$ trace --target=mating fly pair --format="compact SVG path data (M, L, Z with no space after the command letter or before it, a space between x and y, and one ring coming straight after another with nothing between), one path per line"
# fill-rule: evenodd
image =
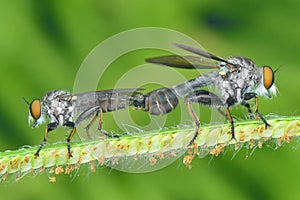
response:
M168 88L163 88L155 90L146 94L141 94L139 89L127 89L107 90L74 94L60 90L49 91L41 100L35 99L30 103L26 101L29 106L30 111L29 118L34 120L33 128L44 122L45 116L49 117L50 121L46 128L43 142L35 154L37 156L47 141L49 131L53 130L60 126L70 127L71 131L67 139L68 157L71 157L70 142L76 130L76 126L92 116L92 119L86 127L87 136L90 137L89 129L98 117L99 118L98 129L105 135L109 137L116 137L102 130L102 113L109 112L125 108L132 105L136 108L151 112L150 114L157 115L169 113L178 105L180 99L184 97L189 113L196 124L194 136L189 143L190 146L194 141L198 134L200 123L199 119L191 107L191 103L199 103L208 106L216 107L221 112L222 107L226 108L226 115L231 124L231 130L232 138L235 139L234 128L234 123L229 108L237 103L247 107L250 117L254 118L248 101L255 98L255 106L254 113L264 122L266 129L269 125L263 116L258 112L258 96L265 96L271 98L271 94L276 95L276 88L274 84L274 72L268 65L258 69L254 62L248 58L242 57L231 57L226 60L205 51L181 44L174 44L178 47L198 55L202 57L192 56L180 56L176 55L164 56L146 59L147 62L159 64L167 66L191 69L191 68L208 69L218 69L178 85ZM200 89L207 86L214 86L220 91L220 95L218 96L210 91ZM204 62L202 58L207 58L218 62L217 64ZM74 112L78 112L79 116L75 119Z
M255 107L254 112L263 122L266 128L270 126L262 115L258 112L258 96L265 96L271 98L271 95L276 95L276 88L274 84L274 71L268 66L257 68L255 63L251 59L243 57L231 57L226 60L220 57L196 48L180 44L175 44L175 46L198 55L202 57L192 56L182 56L174 55L164 56L146 59L146 62L160 64L166 66L176 67L190 69L194 68L203 69L218 69L209 73L202 75L178 85L168 88L161 88L144 95L138 94L135 98L134 105L138 108L146 110L155 115L165 114L171 111L177 106L179 99L184 98L189 112L195 123L195 133L188 145L192 145L198 134L200 123L199 119L191 107L191 103L199 103L206 106L216 107L222 113L226 116L231 124L231 129L232 139L235 139L234 126L234 122L229 108L236 104L241 104L247 108L251 119L254 117L248 101L255 98ZM220 92L219 96L209 91L200 88L207 86L214 86ZM217 63L207 62L202 58L207 58L211 60L217 61ZM222 106L226 108L226 114L221 111Z

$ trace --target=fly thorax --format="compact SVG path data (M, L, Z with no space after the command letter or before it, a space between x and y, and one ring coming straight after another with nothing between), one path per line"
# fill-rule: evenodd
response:
M220 78L218 82L220 93L222 97L224 104L228 98L234 95L234 91L232 90L232 86L230 80L229 81L228 77L224 77Z
M240 66L242 68L247 68L251 69L252 68L256 68L256 66L254 62L250 59L245 57L231 57L226 61L229 63L236 66Z
M231 63L240 66L239 70L237 70L231 78L232 82L234 82L235 83L233 89L235 90L235 94L237 101L237 102L241 102L245 93L248 92L253 91L253 90L259 81L260 77L260 73L257 68L255 64L251 59L243 57L233 57L228 61Z
M43 108L46 112L51 122L58 122L62 126L65 122L72 121L74 107L74 103L71 99L71 95L69 92L60 90L54 90L56 91L51 91L44 96L43 100L43 104L44 104Z

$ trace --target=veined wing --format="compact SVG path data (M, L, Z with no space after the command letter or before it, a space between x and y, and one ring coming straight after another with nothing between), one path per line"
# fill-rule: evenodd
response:
M95 91L85 92L71 95L73 96L77 96L77 97L89 95L96 96L104 96L114 94L122 94L131 95L137 93L145 89L141 88L125 88L123 89L115 89L103 90Z
M219 69L221 67L217 64L212 62L212 60L216 60L215 61L228 63L226 60L213 54L212 54L201 49L181 44L174 43L174 45L180 48L190 52L201 56L202 57L192 56L183 56L175 55L163 56L151 58L146 59L146 62L164 65L174 67L192 69L190 68L207 69L215 69L215 68ZM208 58L209 60L211 62L208 62Z
M187 45L175 43L172 43L176 46L180 48L193 53L201 56L207 58L227 63L228 62L224 59L220 57L210 53L202 50L198 48L192 47Z
M117 89L105 90L86 92L77 94L73 94L71 97L72 100L76 102L75 110L80 112L82 111L86 112L87 110L96 109L94 110L101 108L103 113L104 112L109 112L122 109L127 107L131 105L133 102L133 97L137 94L139 94L139 91L143 89L140 88L128 88L124 89Z
M113 95L119 95L117 94L123 95L127 95L128 97L138 93L143 90L145 89L141 88L125 88L123 89L112 89L106 90L92 91L80 93L74 94L69 93L67 94L62 95L57 98L60 98L62 100L71 101L75 100L79 98L88 98L105 97Z
M150 63L159 64L167 66L182 68L193 69L191 68L206 69L215 69L220 67L214 63L210 62L205 62L205 60L200 57L192 56L187 56L171 55L167 55L169 56L164 56L149 58L145 59L146 62Z

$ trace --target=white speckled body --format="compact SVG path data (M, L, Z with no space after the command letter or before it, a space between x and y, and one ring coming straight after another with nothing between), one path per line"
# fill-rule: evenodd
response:
M41 120L36 120L36 125L40 124L44 122L45 114L50 119L50 123L54 122L62 126L69 122L75 123L75 125L83 121L87 118L95 114L101 110L103 113L117 110L125 108L132 104L132 99L130 95L140 89L122 89L118 90L108 90L88 92L77 94L71 94L70 92L61 90L52 90L45 94L41 101L42 107L42 115ZM74 114L76 111L78 115L83 114L74 121Z
M236 103L240 103L244 98L245 93L253 91L262 81L262 71L258 69L253 61L248 58L240 57L233 57L226 60L237 68L236 69L224 76L220 75L216 77L215 85L220 89L221 95L224 102L230 97L234 97ZM228 68L228 63L223 65Z
M235 103L240 103L243 101L245 93L250 92L257 92L257 90L261 90L263 87L263 78L262 69L256 67L254 62L248 58L242 57L232 57L227 60L227 63L221 62L219 71L213 71L207 74L202 75L195 78L182 84L172 87L176 92L178 97L183 97L193 91L202 87L209 86L213 86L217 88L220 93L220 97L224 106L226 105L229 98L233 98ZM263 92L259 92L257 93L263 96L266 94Z
M71 122L73 121L74 101L70 92L61 90L52 90L45 94L43 98L42 99L42 113L45 113L49 118L51 123L52 122L58 122L59 125L63 125L65 123L69 121Z

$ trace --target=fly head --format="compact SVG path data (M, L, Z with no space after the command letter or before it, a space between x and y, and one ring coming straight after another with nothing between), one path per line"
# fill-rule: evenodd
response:
M29 125L33 127L34 128L38 126L38 125L43 123L44 122L44 118L43 114L44 114L42 110L42 105L40 99L35 99L31 102L29 102L23 98L25 102L26 102L29 107L28 121ZM31 125L32 121L34 123Z
M272 95L275 96L277 91L277 89L274 83L275 77L275 72L271 67L267 66L263 66L260 70L261 76L262 74L261 79L255 91L258 95L267 97L272 98Z

